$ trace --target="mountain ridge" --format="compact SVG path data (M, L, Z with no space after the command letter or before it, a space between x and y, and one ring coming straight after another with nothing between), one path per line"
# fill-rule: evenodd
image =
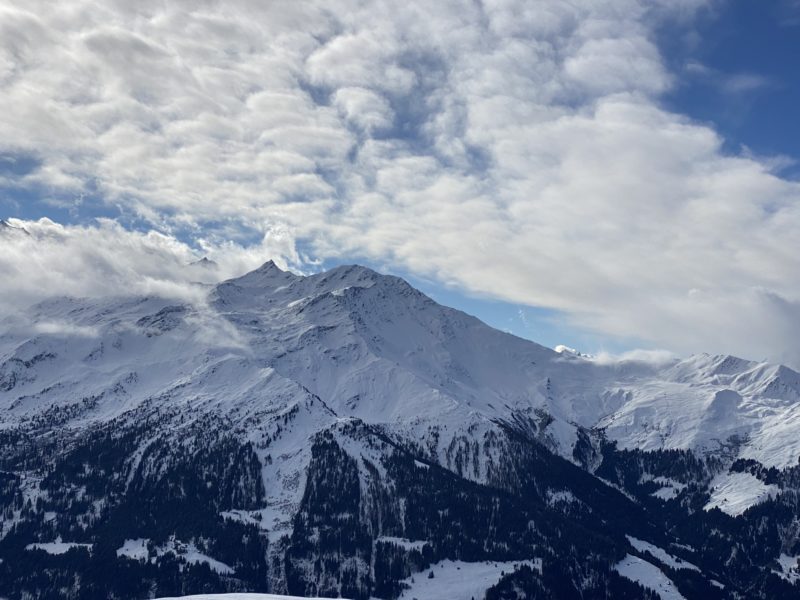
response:
M305 594L397 597L406 578L441 560L544 560L543 571L520 570L517 584L556 591L555 572L568 585L621 593L639 563L624 556L646 557L624 537L628 534L660 549L689 541L698 546L683 559L701 566L702 574L673 573L663 560L646 563L685 589L709 591L715 578L738 590L747 575L772 586L770 561L800 553L794 530L795 467L800 451L797 373L788 368L729 357L701 355L662 364L633 361L610 363L558 352L491 328L468 314L439 305L401 279L351 264L306 277L283 271L271 260L252 272L214 285L195 285L195 302L154 297L49 300L32 309L32 329L9 326L0 331L0 469L10 478L0 545L1 569L14 569L10 553L51 543L57 533L71 544L114 545L110 556L132 569L145 568L124 553L139 539L151 540L154 569L142 579L156 583L167 569L187 570L219 591L236 591L237 581L269 591ZM729 559L745 576L708 555L696 532L721 530L732 545L760 543L774 556ZM230 570L200 574L175 547L209 556ZM747 515L775 511L768 545L760 536ZM240 534L253 542L239 551L221 541ZM380 539L427 540L420 546L400 547ZM182 575L180 592L198 589ZM141 498L156 508L142 513ZM688 531L681 518L696 522Z

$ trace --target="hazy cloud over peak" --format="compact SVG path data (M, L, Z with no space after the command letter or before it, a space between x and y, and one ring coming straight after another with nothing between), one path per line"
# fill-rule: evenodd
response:
M438 2L166 3L26 2L0 1L0 156L35 156L35 169L0 176L10 188L53 202L88 193L165 233L141 234L107 222L62 228L49 222L25 223L39 244L18 255L15 240L0 265L27 294L45 285L16 261L35 260L50 269L65 294L91 289L97 272L84 257L101 247L113 276L169 281L182 266L206 251L230 274L274 255L299 267L305 259L294 248L301 243L316 259L361 257L505 300L563 310L580 326L616 336L633 336L679 352L709 350L800 362L795 340L800 296L800 258L795 250L800 224L799 184L773 174L770 161L723 152L723 139L713 129L666 110L659 98L676 83L655 42L654 27L667 18L689 23L704 1L648 2L634 0ZM50 253L59 235L70 252L61 258ZM147 265L153 255L172 257L156 267ZM130 244L130 256L113 250L116 244Z

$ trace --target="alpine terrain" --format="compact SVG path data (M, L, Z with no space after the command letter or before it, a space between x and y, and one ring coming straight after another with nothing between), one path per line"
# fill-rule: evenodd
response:
M153 297L55 298L30 308L30 318L9 317L0 324L0 595L12 599L137 599L197 594L246 592L359 599L665 598L800 598L800 374L788 368L729 356L700 355L666 362L602 361L567 351L559 352L493 329L473 317L437 304L401 279L352 265L309 276L294 275L270 262L244 276L215 285L197 284L191 303Z

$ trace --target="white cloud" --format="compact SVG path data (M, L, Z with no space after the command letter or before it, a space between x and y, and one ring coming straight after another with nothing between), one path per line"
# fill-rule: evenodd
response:
M590 92L596 94L623 92L634 89L655 93L664 91L669 86L669 78L661 63L658 51L653 44L643 37L589 39L571 56L565 61L565 73Z
M379 28L362 30L355 33L346 32L334 37L308 57L306 64L307 73L312 83L333 89L350 86L366 86L398 94L409 93L417 82L415 72L399 64L395 53L399 48L391 42L397 34L389 26L389 21L384 21Z
M174 237L153 231L142 233L127 230L109 219L85 226L64 226L45 219L30 222L10 218L9 225L26 230L0 231L0 279L5 283L0 301L0 312L15 311L50 295L90 297L124 294L159 295L194 302L202 301L205 295L197 283L215 281L251 270L270 258L285 268L300 263L292 236L280 227L268 231L261 243L246 248L232 243L219 244L209 240L200 240L199 245L217 264L206 268L191 265L198 257L196 251ZM55 331L65 326L60 323L47 323L38 325Z
M731 76L724 80L723 87L727 93L736 94L746 93L762 89L771 85L770 79L761 75L750 73L739 73Z
M389 103L384 97L368 89L356 87L344 87L337 90L333 96L333 101L348 121L369 132L390 127L393 120L393 112Z
M664 350L647 350L638 349L618 354L613 354L606 352L602 352L590 359L599 364L615 364L625 362L631 362L644 363L656 366L663 366L668 364L677 358L672 352Z
M77 325L73 323L54 321L44 321L35 324L34 329L37 333L59 336L71 336L93 338L99 335L98 331L95 327Z
M172 236L124 232L115 225L63 228L44 223L30 225L39 244L0 256L0 273L26 294L47 287L74 294L108 290L138 272L142 286L168 286L195 255L192 247L206 248L229 274L276 255L301 266L295 240L308 244L319 258L365 257L504 300L565 310L578 325L612 335L633 336L679 352L709 350L800 361L795 335L800 294L800 258L794 250L800 226L800 188L772 173L772 160L726 154L716 131L661 108L658 96L675 83L653 42L653 25L662 18L690 19L703 1L606 0L587 2L500 0L391 3L342 0L298 3L160 3L29 2L23 12L14 1L0 0L3 13L0 45L0 153L34 155L43 165L16 182L70 197L93 186L110 203L192 243L180 243ZM220 241L241 230L262 232L265 241L249 246ZM94 260L99 248L110 258Z
M744 96L771 87L775 87L775 83L768 77L757 73L748 72L726 73L709 67L697 61L689 61L684 68L686 73L701 80L705 84L714 86L719 89L722 93L734 96Z

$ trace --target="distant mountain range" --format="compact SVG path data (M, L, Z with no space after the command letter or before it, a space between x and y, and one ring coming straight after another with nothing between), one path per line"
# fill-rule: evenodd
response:
M215 285L196 285L191 303L154 297L54 298L31 308L27 322L8 318L0 324L0 591L9 598L141 598L199 593L256 591L306 596L366 598L783 598L800 597L800 465L800 374L788 368L726 356L701 355L665 362L601 361L564 349L558 352L499 331L462 312L439 305L401 279L348 265L305 278L268 263L244 276Z

